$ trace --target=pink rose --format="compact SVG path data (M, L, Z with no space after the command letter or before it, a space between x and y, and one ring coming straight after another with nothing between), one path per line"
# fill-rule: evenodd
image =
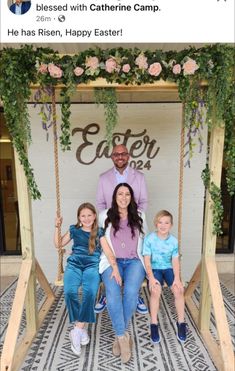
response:
M48 68L47 64L41 64L38 69L38 72L44 74L46 74L48 71L47 66Z
M61 70L62 69L52 63L51 62L48 66L48 70L51 77L57 78L61 78L63 74L63 71Z
M194 74L194 73L199 67L196 63L196 61L190 58L184 63L183 67L184 73L184 75L190 75Z
M180 74L181 70L181 65L179 64L175 64L177 65L174 65L172 70L175 75Z
M122 68L122 69L124 73L128 73L129 72L131 68L129 64L124 64Z
M144 54L140 54L135 60L135 64L141 69L146 69L148 68L147 57L144 56Z
M74 74L77 76L81 76L83 74L84 70L84 69L80 67L76 67L74 70Z
M118 66L116 61L114 60L116 59L110 58L105 62L105 68L108 73L112 73L114 71L118 70Z
M86 60L86 67L92 69L92 70L96 70L99 66L99 61L97 57L87 57Z
M149 74L153 76L157 76L161 73L162 69L161 64L157 62L152 64L151 64L148 70Z

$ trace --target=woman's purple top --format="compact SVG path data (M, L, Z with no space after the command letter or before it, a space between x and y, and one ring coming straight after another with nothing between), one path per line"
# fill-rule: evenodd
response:
M114 230L112 226L111 231L111 240L114 250L117 259L118 258L124 258L131 259L135 258L139 259L137 252L137 248L138 240L139 233L138 230L135 230L135 236L132 238L131 228L127 225L128 223L128 219L122 220L121 218L120 223L120 227L114 236Z

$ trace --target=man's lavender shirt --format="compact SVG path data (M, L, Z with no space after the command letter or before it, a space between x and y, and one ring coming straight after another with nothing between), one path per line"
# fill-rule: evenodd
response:
M105 209L109 209L111 207L112 199L113 192L118 183L116 177L114 167L101 174L99 178L97 191L96 202L97 208L99 212ZM135 200L139 209L146 212L148 199L147 196L147 188L145 179L144 174L136 170L129 167L128 174L126 182L133 188Z

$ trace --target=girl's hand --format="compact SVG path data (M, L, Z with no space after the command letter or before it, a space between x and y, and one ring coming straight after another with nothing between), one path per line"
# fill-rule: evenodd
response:
M61 226L63 221L63 218L61 217L56 217L55 220L55 227L57 228Z
M110 277L111 279L113 278L115 279L117 284L121 286L122 284L122 279L119 272L117 265L116 264L113 268L113 269L112 273Z

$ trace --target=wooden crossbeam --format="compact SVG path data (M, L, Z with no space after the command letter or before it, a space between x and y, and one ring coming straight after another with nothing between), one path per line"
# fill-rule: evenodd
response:
M36 276L39 283L42 288L47 296L47 297L51 297L55 298L55 296L53 290L52 290L50 285L49 285L48 281L37 260L36 261Z
M186 289L185 290L185 294L184 294L186 299L191 297L197 286L200 281L201 267L201 261L197 266L193 275L190 280Z
M96 80L90 81L86 83L82 83L77 85L77 91L91 91L95 88L115 88L116 91L136 91L140 92L149 91L162 91L171 92L173 91L178 92L178 86L176 83L169 81L165 81L161 79L151 84L149 83L143 84L137 85L139 84L131 84L129 85L116 83L112 82L112 83L103 78L97 78ZM32 84L30 89L39 89L41 85L37 84ZM56 90L60 90L65 86L62 84L57 84L55 87ZM202 81L200 85L202 88L208 85L206 81Z
M196 325L197 324L198 326L199 313L199 309L196 305L194 301L192 300L192 296L194 292L200 281L201 267L201 261L197 266L195 270L193 275L190 280L187 287L186 287L184 295L185 297L185 302L188 309Z

